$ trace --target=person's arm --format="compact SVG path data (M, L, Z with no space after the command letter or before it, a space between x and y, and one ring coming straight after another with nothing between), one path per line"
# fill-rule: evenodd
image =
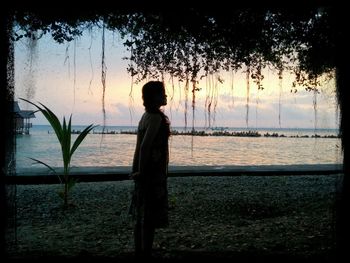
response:
M149 160L149 158L151 154L151 150L154 139L158 132L159 128L161 124L161 116L158 114L151 114L150 113L149 118L147 121L145 134L143 139L140 145L139 154L139 165L138 170L141 175L145 170L145 168Z
M139 170L139 154L141 141L140 143L140 136L138 132L137 136L137 140L135 149L134 154L132 166L132 173L138 172Z

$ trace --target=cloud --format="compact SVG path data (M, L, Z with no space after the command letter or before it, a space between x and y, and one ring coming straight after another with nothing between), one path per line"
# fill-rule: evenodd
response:
M280 122L283 127L306 127L313 128L316 120L318 125L328 126L336 126L337 120L334 88L333 84L321 89L322 93L316 96L317 103L316 112L313 103L314 98L312 92L307 92L301 88L297 93L289 93L289 80L287 76L281 89L272 74L267 74L264 83L264 90L257 90L256 85L251 81L249 93L249 103L247 107L247 93L245 76L238 73L234 75L233 90L231 84L232 75L224 74L225 83L211 83L211 88L205 80L200 83L201 91L197 92L194 124L200 126L210 125L245 127L247 124L252 127L259 126L279 127ZM39 101L53 109L60 119L64 116L68 116L73 111L73 122L82 125L103 123L102 105L100 37L95 38L90 49L91 35L83 35L79 41L76 56L76 68L73 67L73 46L64 46L55 44L49 39L45 37L39 40L39 51L36 65L35 84L36 84L33 101ZM107 85L105 94L106 116L106 125L136 125L144 110L140 93L141 85L134 85L132 96L130 98L131 80L126 71L126 62L121 59L125 51L120 44L113 42L112 36L107 36L106 41ZM186 117L188 126L192 125L193 115L191 101L191 92L188 93L187 112L185 116L185 96L183 84L174 84L175 93L173 94L171 82L167 86L169 103L164 109L174 126L184 126ZM26 90L23 84L25 77L23 67L26 62L26 49L16 44L15 49L15 96L25 97ZM207 94L214 92L217 99L212 101L211 113L209 114L206 102ZM38 116L31 122L39 124L48 124L42 114L35 114ZM69 49L70 59L65 65L66 49ZM170 100L171 95L174 95L174 101ZM217 108L213 107L217 101Z

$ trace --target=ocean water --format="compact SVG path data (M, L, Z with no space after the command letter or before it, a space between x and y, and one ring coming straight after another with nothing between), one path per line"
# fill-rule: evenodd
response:
M205 136L174 135L170 137L169 144L170 148L170 166L174 166L249 165L281 165L304 164L342 164L341 138L324 138L330 135L337 135L337 130L329 129L320 130L308 129L274 129L262 128L252 130L258 132L262 135L276 133L287 137L267 137ZM121 134L122 131L135 131L137 127L108 126L104 131L110 134L101 134L102 127L98 127L88 135L75 152L71 161L72 166L76 167L131 166L136 142L136 134ZM29 135L16 135L16 168L42 167L41 163L36 165L30 158L35 158L53 167L62 167L62 158L58 140L51 127L47 125L34 125ZM230 132L240 132L250 130L243 128L222 128L218 129ZM74 130L83 130L84 126L74 126ZM173 127L178 132L184 131L186 129ZM206 130L198 128L208 133L211 133L218 130ZM79 135L72 134L72 142ZM316 134L322 136L318 138L311 138Z

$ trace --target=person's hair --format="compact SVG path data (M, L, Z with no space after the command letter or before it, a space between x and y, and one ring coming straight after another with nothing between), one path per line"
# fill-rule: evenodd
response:
M165 87L163 82L159 81L150 81L143 85L142 90L142 94L143 104L145 108L146 112L153 113L158 113L162 116L162 121L165 125L166 131L167 129L167 134L170 135L170 122L168 118L164 113L164 112L160 110L159 100L154 98L159 98L159 95L163 93L165 94Z
M154 99L159 97L160 94L165 93L165 90L164 83L160 81L148 81L142 88L142 93L143 105L144 105L147 112L158 112L159 110L159 106L158 101Z

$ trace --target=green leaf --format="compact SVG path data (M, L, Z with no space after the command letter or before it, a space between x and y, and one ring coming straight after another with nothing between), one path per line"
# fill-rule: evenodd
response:
M60 181L61 184L62 182L62 181L60 177L57 173L56 170L49 165L39 160L34 158L28 157L30 159L36 162L37 163L41 164L45 166L55 174L59 176L58 177Z
M68 125L64 116L62 126L56 115L47 107L40 102L41 107L34 103L22 98L19 98L35 106L45 117L49 122L52 128L53 128L61 146L61 150L63 161L63 178L65 189L71 189L75 185L76 181L74 178L70 178L69 173L71 159L73 154L80 144L91 130L98 125L94 125L92 124L88 126L79 134L71 149L71 135L72 117L72 113L69 118ZM58 193L66 202L67 198L67 192L63 191ZM33 160L44 165L55 172L50 166L44 163L37 159L31 158ZM62 181L60 175L59 177L62 184Z
M46 110L42 110L42 112L46 118L47 119L54 130L57 137L60 142L62 138L62 127L60 122L58 118L51 110L41 103L40 103L44 108Z
M62 128L60 123L56 115L49 109L44 105L40 103L43 107L43 108L32 102L23 98L20 98L20 99L29 103L36 107L44 116L50 124L54 131L59 141L61 142L62 134Z
M64 170L65 176L68 172L70 163L70 141L71 135L70 131L67 130L69 129L67 126L65 118L63 119L62 134L62 139L61 144L63 161L64 165ZM71 124L67 125L70 126L70 125Z
M50 166L47 164L39 160L34 158L28 157L30 159L36 162L37 163L41 164L45 166L50 170L56 174L56 173L55 169Z

